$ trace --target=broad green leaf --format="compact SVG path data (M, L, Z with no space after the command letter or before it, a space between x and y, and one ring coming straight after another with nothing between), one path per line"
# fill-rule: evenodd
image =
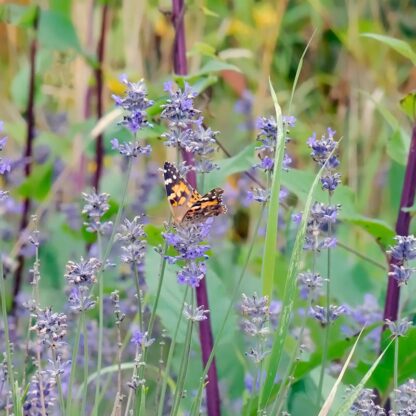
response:
M81 46L72 22L69 18L62 14L55 11L46 10L41 12L39 24L38 36L39 42L42 47L61 51L65 51L69 49L73 49L78 52L81 52Z
M219 169L215 170L205 177L204 186L204 191L207 191L217 186L220 186L226 182L228 176L249 170L251 166L255 163L254 154L255 144L253 143L245 148L235 155L229 158L224 159L217 162Z
M191 78L198 76L211 74L212 73L220 72L225 70L229 70L238 72L242 72L241 71L237 66L218 59L210 59L203 65L201 69L200 69L195 73L190 75Z
M49 192L52 182L53 168L53 164L50 162L42 165L35 165L29 177L25 180L22 183L16 190L18 195L24 198L29 197L41 201L45 199Z
M356 225L364 230L374 237L377 242L383 247L390 245L395 234L394 229L388 224L381 220L366 217L358 213L357 209L354 202L354 193L350 188L344 185L340 185L337 189L332 198L332 204L341 204L341 209L338 218L343 221ZM291 169L282 175L282 183L287 189L299 197L301 201L305 201L309 190L313 181L313 176L311 173L293 169ZM316 200L323 202L327 202L327 194L319 188L313 193Z
M401 107L405 114L410 117L411 121L416 119L416 91L414 90L401 99L400 102Z
M407 42L388 36L372 33L362 33L361 36L373 39L378 41L390 47L403 56L411 60L412 64L416 66L416 53Z

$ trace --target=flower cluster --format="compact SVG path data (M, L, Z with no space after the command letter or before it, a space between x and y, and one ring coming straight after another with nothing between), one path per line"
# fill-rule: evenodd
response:
M367 293L364 297L364 301L362 304L355 307L348 306L348 316L352 319L352 324L343 327L342 330L345 335L349 336L353 336L359 332L364 326L368 326L382 321L383 317L383 313L374 295ZM374 343L374 346L378 345L381 333L381 327L377 327L368 334L367 338Z
M350 409L350 414L356 416L386 416L385 410L380 406L375 404L376 395L375 395L373 390L368 388L364 388L359 394L358 398L354 402ZM348 390L350 391L353 389L351 388Z
M175 263L179 261L184 261L185 265L178 271L177 276L178 283L182 284L186 284L192 287L198 287L200 280L204 277L206 270L206 264L200 260L209 258L206 253L211 247L207 244L202 243L207 239L213 220L211 218L204 222L192 222L188 221L177 224L162 234L167 244L175 249L177 253L175 256L166 256L167 261L171 264Z
M54 393L54 389L56 382L53 376L52 378L48 371L36 371L33 377L32 377L23 407L23 416L38 416L44 414L53 414L52 408L56 400Z
M257 136L257 140L262 144L256 147L261 162L253 167L269 172L273 171L275 155L277 144L277 140L278 130L276 121L273 116L268 118L264 117L257 118L256 127L260 132ZM296 125L296 119L292 116L283 116L283 128L287 129ZM289 155L285 152L283 159L283 168L287 170L291 164L292 160ZM285 141L288 142L289 138L285 136Z
M150 155L152 149L150 145L144 145L146 146L141 145L138 141L132 142L131 141L127 142L120 142L116 137L111 140L112 149L119 151L120 154L128 158L133 157L137 157L140 155L146 155L146 156Z
M116 95L112 96L117 106L121 107L126 113L124 116L123 120L120 124L124 125L134 134L143 127L149 126L149 122L147 120L147 115L146 110L153 105L153 101L147 98L147 89L143 80L141 80L136 83L130 82L124 74L120 80L127 87L125 96L121 97Z
M67 332L67 316L62 313L54 313L50 307L45 309L38 309L34 316L36 320L34 325L31 329L36 332L40 340L50 348L54 350L60 349L65 344L63 340Z
M317 252L325 248L333 248L336 244L336 238L331 233L332 229L331 225L336 223L337 219L337 214L340 209L340 205L327 205L316 201L312 206L309 215L307 226L304 249Z
M346 307L342 305L340 306L330 305L329 308L324 307L317 305L310 307L309 314L314 318L324 327L338 319L342 315L346 313L347 311Z
M396 245L390 248L387 252L391 257L392 260L389 275L393 277L397 281L399 286L405 285L415 271L415 269L409 266L409 261L416 258L416 238L412 235L408 236L395 236Z
M256 147L260 159L260 163L254 165L253 168L263 170L271 174L274 168L275 155L277 144L277 138L278 130L276 120L272 117L259 117L256 122L256 126L259 131L257 139L261 144ZM268 201L270 197L270 190L256 187L247 192L247 197L249 201L253 200L262 203L264 203ZM296 121L295 117L283 116L283 128L287 129L295 126ZM292 160L285 150L283 161L283 167L286 171L291 164ZM280 201L284 200L288 194L287 190L281 189L279 196ZM290 139L285 135L285 142L287 143Z
M255 293L250 297L242 293L242 298L240 306L240 311L242 315L241 327L246 334L257 339L258 341L256 347L251 348L246 354L249 357L256 363L261 362L269 352L264 350L264 343L270 334L269 320L270 316L270 310L268 296L262 296L260 297Z
M99 233L103 235L108 234L112 226L112 222L103 222L102 219L103 215L109 210L109 205L108 200L110 194L104 193L97 194L94 190L90 193L84 193L82 194L85 204L82 210L82 214L86 215L86 220L84 223L88 232L95 233Z
M11 163L8 159L0 157L0 175L3 175L11 171ZM5 136L0 138L0 152L3 151L7 142L7 137ZM8 193L7 191L0 190L0 201L4 200L7 197ZM4 125L3 121L0 121L0 135L3 131L4 127Z
M413 379L409 379L406 383L400 386L395 392L394 398L396 411L389 416L401 416L416 415L416 381Z
M320 166L325 165L324 173L320 179L322 188L332 194L341 181L340 174L336 171L340 163L338 157L332 153L335 149L338 143L334 139L335 131L328 127L327 131L327 135L324 135L318 140L315 133L309 138L307 143L311 149L311 156L316 163Z
M194 322L199 322L207 319L207 315L209 312L209 310L205 309L204 310L204 306L194 307L190 305L185 302L184 305L184 309L183 314L185 318L185 319L190 320Z
M102 266L101 262L97 258L92 258L85 260L81 257L80 262L69 261L66 266L66 272L65 277L70 288L70 292L68 302L71 309L75 312L79 312L89 310L95 306L95 302L90 294L92 286L95 284L97 280L96 275Z
M314 273L309 271L298 274L297 282L299 287L300 293L301 298L305 300L308 299L314 299L320 296L324 280L319 273Z
M162 105L163 110L160 117L168 122L168 131L161 135L165 140L165 145L178 148L193 153L195 160L195 169L199 172L207 173L213 170L217 167L210 159L210 155L216 150L216 137L218 132L213 131L209 128L205 128L203 124L203 118L199 110L195 109L193 102L197 94L186 82L184 89L176 88L172 82L165 83L165 91L169 93L169 97L166 104Z
M408 330L413 324L413 322L408 320L407 318L404 318L397 322L390 321L389 319L386 319L386 323L391 332L393 337L400 337L405 335Z
M146 252L146 235L144 231L144 226L141 216L136 216L131 222L126 218L120 226L119 232L115 238L123 243L122 248L123 253L121 257L122 262L140 267L144 264L144 260Z

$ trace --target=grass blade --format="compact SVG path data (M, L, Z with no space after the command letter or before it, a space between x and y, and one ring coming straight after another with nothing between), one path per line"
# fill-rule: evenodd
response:
M340 407L337 411L334 416L345 416L349 414L351 406L357 398L367 382L375 370L382 359L384 355L391 345L393 343L394 339L389 342L387 346L370 368L361 380L359 384L354 388L352 392L343 402Z
M364 328L360 332L346 360L338 377L331 390L318 415L319 416L327 416L331 407L333 403L339 386L346 371L354 353L359 340L361 338Z
M262 266L261 274L262 288L262 293L270 299L272 294L275 271L276 246L278 225L279 197L281 182L282 166L285 148L285 140L283 126L282 112L272 85L269 79L270 89L275 109L276 115L277 132L276 143L277 141L275 156L271 187L271 195L268 209L267 226Z
M313 197L319 183L320 178L336 148L335 147L321 168L314 180L307 196L304 209L304 213L302 217L296 237L290 261L284 290L282 311L278 327L276 333L268 363L265 382L262 388L260 397L261 403L261 408L264 408L268 403L274 383L275 377L281 360L284 343L288 334L291 314L293 309L294 299L296 295L296 277L298 273L299 265L303 249L308 219L308 215L312 205Z

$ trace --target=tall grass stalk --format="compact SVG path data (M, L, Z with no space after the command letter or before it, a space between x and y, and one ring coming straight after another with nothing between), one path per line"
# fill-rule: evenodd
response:
M180 404L183 394L186 377L189 361L189 356L192 340L192 332L194 323L193 319L188 319L188 323L187 328L184 345L184 350L182 356L179 370L179 374L174 397L173 405L171 413L172 416L176 416L178 413ZM194 308L194 296L192 291L191 307L193 311Z
M159 416L163 416L163 412L166 392L168 380L168 376L169 374L175 348L176 344L177 337L182 320L183 316L183 312L188 292L189 286L186 286L182 303L181 309L179 313L177 322L174 333L169 348L168 357L166 363L161 389L158 408L157 415Z
M81 410L82 414L86 415L86 403L87 399L88 385L86 382L88 379L89 353L88 355L88 335L86 322L87 318L86 312L84 311L81 318L82 322L83 336L84 360L84 371L83 375L84 381L83 388L82 401Z
M100 375L102 364L103 331L104 327L104 309L103 311L104 303L104 280L103 282L104 274L104 269L112 247L121 219L126 200L128 187L132 169L132 158L129 158L127 168L123 180L124 186L122 190L121 201L117 213L110 238L103 253L100 233L97 233L97 242L99 253L99 257L102 263L102 266L98 277L99 293L99 323L98 348L97 371L98 375L96 383L95 398L94 402L95 404L94 416L98 416L98 410L99 406L97 404L99 398L101 379Z
M276 332L268 362L266 373L266 379L263 385L260 397L261 403L262 410L268 405L274 384L274 382L282 357L284 344L287 336L296 294L296 279L299 269L300 262L303 251L304 241L306 232L308 217L312 204L314 193L318 186L320 178L330 158L336 149L335 147L316 176L312 184L305 202L304 213L299 226L291 256L287 275L285 283L283 299L283 305L278 327Z
M6 291L4 274L3 267L3 262L0 258L0 290L2 313L2 317L4 329L4 339L6 350L6 355L8 374L8 380L10 387L12 391L13 409L15 415L20 415L21 413L19 410L19 404L17 400L16 387L14 376L14 370L12 360L12 354L10 346L10 340L9 331L7 310L6 301Z
M223 318L221 326L216 336L212 351L201 376L197 394L191 409L191 416L197 416L199 413L200 402L202 399L202 394L205 384L205 379L207 375L209 367L213 359L230 314L234 307L238 296L240 287L245 275L251 256L261 223L263 218L266 205L263 203L257 223L255 227L250 245L240 275L233 292L229 305Z
M279 203L279 196L281 184L281 177L283 162L285 147L285 133L283 129L283 125L282 112L275 93L269 79L270 87L275 108L277 129L276 148L273 173L272 175L271 192L268 211L267 226L265 240L261 273L262 289L262 293L270 299L272 298L273 285L275 277L276 249L278 224Z
M76 331L75 336L75 340L72 351L71 364L70 377L69 381L67 399L66 410L66 414L71 415L71 410L73 394L73 387L75 379L76 371L76 365L78 354L79 348L80 338L82 327L82 317L80 316L77 324L75 330Z
M318 409L319 408L321 400L326 367L327 365L327 358L329 342L331 323L329 318L330 316L331 289L331 248L327 248L327 268L326 291L326 308L327 322L325 327L324 340L322 359L318 387L316 403ZM332 225L333 224L329 223L328 228L328 233L330 237L332 230ZM330 206L332 201L331 194L329 194L328 203Z

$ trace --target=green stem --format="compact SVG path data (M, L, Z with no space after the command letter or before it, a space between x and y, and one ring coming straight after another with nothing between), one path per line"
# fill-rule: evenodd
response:
M82 314L82 316L83 338L84 342L83 341L84 349L84 382L82 402L81 412L86 415L86 405L88 386L87 379L88 381L88 366L89 362L88 351L88 336L86 323L87 317L86 318L86 313L85 310Z
M143 311L141 299L141 294L139 282L139 277L138 273L137 264L133 262L133 268L134 280L136 288L137 297L138 301L138 305L139 323L139 329L142 333L143 329Z
M57 374L56 379L57 377L57 382L58 394L61 411L62 414L64 414L65 410L65 406L63 392L62 388L61 375L59 374ZM56 349L52 348L52 356L55 363L57 363Z
M203 372L201 376L197 394L192 406L191 412L191 416L197 415L199 410L199 401L202 396L202 391L204 387L206 381L205 379L213 359L220 339L223 332L225 328L226 323L231 312L234 309L240 287L250 260L258 232L266 206L267 205L263 203L261 212L253 234L253 237L241 272L239 278L235 287L229 304L225 314L220 328L218 332L215 336L215 341L210 355Z
M80 316L76 329L75 342L73 348L71 360L71 370L69 383L68 390L66 410L66 414L71 415L72 395L72 391L75 378L76 361L77 359L79 348L80 339L82 324Z
M192 338L193 320L189 318L188 322L186 334L183 354L181 360L179 371L179 375L174 397L174 403L171 414L172 416L176 416L179 410L180 402L182 397L189 361L189 356L191 345ZM194 309L194 297L192 291L192 297L191 308Z
M296 357L300 349L301 344L306 326L308 315L306 312L303 317L301 327L297 341L295 347L291 356L284 376L282 380L280 389L274 403L271 414L274 415L280 415L284 404L284 400L286 396L290 386L290 376L294 374L297 362ZM309 303L310 307L312 304L312 298Z
M162 384L157 415L162 416L163 415L163 411L167 386L167 382L173 357L177 337L182 320L184 307L189 287L187 285L186 288L183 299L181 308L173 337L170 344L169 349L168 356L164 373L164 376Z
M14 379L14 371L12 361L12 355L10 347L10 341L7 310L6 303L6 290L4 282L3 262L0 260L0 290L2 309L2 314L4 329L6 348L6 356L8 371L8 380L10 384L12 391L14 414L16 415L20 414L18 406L16 391L15 389L16 387Z
M330 328L331 323L330 320L330 310L331 282L331 248L327 248L327 270L326 293L326 312L327 320L325 328L324 340L322 360L319 382L317 400L316 404L318 409L320 407L323 385L324 381L327 362L328 348L329 344ZM332 225L330 222L328 225L328 235L331 236L332 232ZM331 205L331 195L329 192L328 199L328 204Z
M166 265L166 261L165 257L167 250L167 245L165 244L162 255L162 258L160 266L159 279L156 297L155 301L150 318L147 332L148 334L148 338L151 338L152 333L154 324L156 317L156 313L160 296L162 286L163 282ZM125 336L123 340L123 344L121 350L122 353L128 344L131 337L131 331L129 330ZM92 414L95 414L95 410L98 406L104 396L104 392L102 392L98 400L96 400L94 404L94 408ZM105 386L108 386L111 380L111 376L106 380ZM143 361L145 362L147 355L147 350L145 348ZM139 318L139 314L137 313L133 321Z
M97 402L100 393L100 389L101 377L100 377L102 365L102 353L103 341L104 319L104 304L103 300L104 294L104 274L102 269L99 274L98 281L99 297L98 301L99 311L99 320L98 339L97 376L96 383L95 398L94 402ZM102 258L101 243L101 237L99 233L97 233L97 242L99 254L99 258L102 259L102 262L104 268L105 258ZM95 408L94 416L98 416L98 411L99 407L98 404Z

